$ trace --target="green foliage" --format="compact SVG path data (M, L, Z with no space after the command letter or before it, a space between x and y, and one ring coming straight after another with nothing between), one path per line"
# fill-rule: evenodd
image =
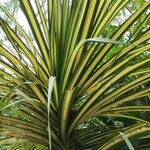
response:
M144 145L146 143L135 142L142 138L148 139L147 135L150 129L148 120L144 115L150 111L150 105L144 102L149 99L150 88L148 85L150 78L149 65L150 61L149 51L150 47L149 42L150 34L148 20L149 20L148 9L150 5L150 0L143 4L143 0L137 1L123 0L111 1L100 0L34 0L36 1L19 0L19 3L15 2L12 6L17 6L17 9L22 11L28 22L30 29L28 33L16 20L13 12L18 12L15 8L9 10L4 6L0 4L1 12L6 15L0 16L0 26L4 37L0 43L0 69L0 92L1 96L0 105L0 144L5 146L9 145L9 149L15 149L26 150L30 149L43 150L50 149L54 150L71 149L87 149L112 150L124 148L125 140L130 146L129 141L137 148ZM56 78L56 82L51 83L52 76ZM126 136L124 139L120 133ZM52 92L53 83L54 87Z

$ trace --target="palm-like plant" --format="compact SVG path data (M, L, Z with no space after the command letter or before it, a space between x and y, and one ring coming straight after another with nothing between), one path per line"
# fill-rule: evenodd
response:
M147 10L150 5L150 1L145 2L137 11L131 11L129 6L131 1L127 0L107 0L45 0L36 0L31 2L30 0L20 0L20 6L28 21L31 30L32 36L28 35L24 29L20 26L7 9L0 5L1 8L12 21L13 25L9 25L4 19L0 18L0 25L5 33L11 45L9 48L4 42L0 46L0 55L1 53L0 63L5 69L0 70L1 101L0 116L0 133L1 137L0 144L12 144L11 150L16 148L23 147L23 143L29 143L27 148L45 149L48 147L56 150L63 149L98 149L102 150L111 149L123 140L120 132L125 134L127 138L144 135L150 130L149 122L143 120L136 112L150 110L150 106L134 106L133 102L139 99L149 96L150 88L146 85L150 80L150 76L148 68L149 59L142 59L135 61L138 57L147 52L150 48L148 41L150 37L150 31L146 28L143 32L139 31L149 18ZM126 20L117 25L114 31L109 33L109 29L113 22L122 10L130 12ZM126 41L122 39L129 29L131 34ZM56 79L52 94L51 94L53 75ZM116 123L122 124L116 127ZM142 20L139 24L138 19ZM110 125L111 119L113 123Z

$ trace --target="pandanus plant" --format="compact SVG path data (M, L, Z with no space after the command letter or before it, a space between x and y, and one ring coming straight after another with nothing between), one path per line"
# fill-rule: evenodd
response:
M0 105L0 144L4 144L9 149L34 149L38 150L50 149L54 150L81 149L97 149L101 150L114 149L122 145L126 142L131 150L133 148L128 140L132 141L142 139L148 139L149 130L150 130L149 122L143 119L141 112L150 111L150 106L143 105L142 101L148 100L150 89L147 85L150 81L149 67L150 59L142 56L149 55L150 46L148 41L150 37L150 32L148 26L148 20L149 18L148 9L150 5L150 1L145 1L142 5L138 5L134 11L131 7L133 1L129 0L30 0L19 0L18 6L26 18L30 29L30 35L17 21L12 13L1 4L0 7L5 16L0 16L0 21L1 33L5 33L5 40L1 42L0 47L0 92L1 96ZM150 145L148 143L141 146L139 142L137 147L143 148ZM5 19L9 17L9 22Z

